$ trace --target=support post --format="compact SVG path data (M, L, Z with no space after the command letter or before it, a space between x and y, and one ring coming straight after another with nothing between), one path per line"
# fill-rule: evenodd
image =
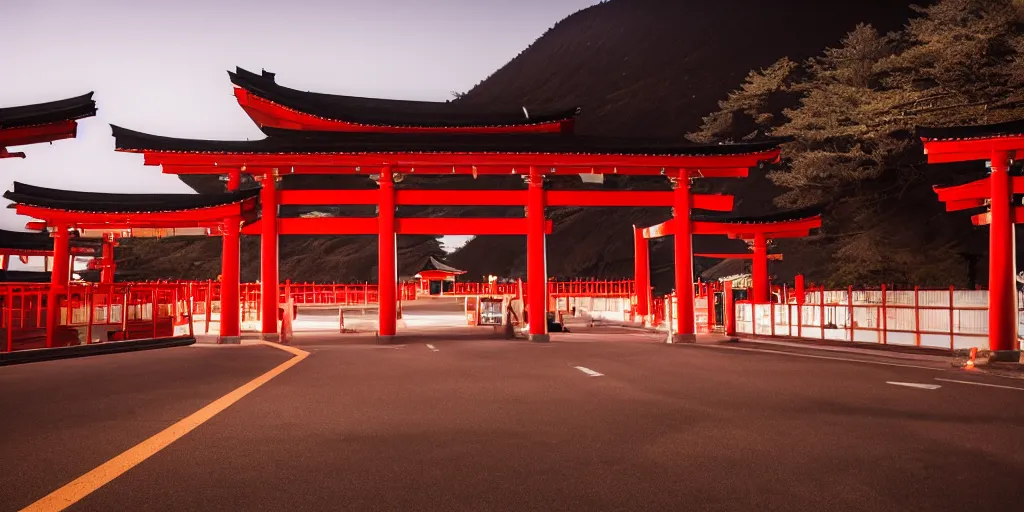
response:
M393 175L390 167L385 167L381 172L379 180L378 225L378 307L379 324L378 343L390 343L396 334L397 326L397 268L395 215L396 199Z
M803 319L802 310L805 300L805 284L803 274L797 274L795 277L795 289L797 309L797 338L802 337L802 327Z
M532 166L527 179L528 186L527 209L527 271L529 330L529 340L536 342L549 342L550 338L547 331L547 276L546 269L545 206L544 177Z
M648 323L648 316L650 312L649 296L650 294L650 274L649 251L649 242L643 235L643 230L634 226L634 244L635 262L634 275L636 300L637 306L637 313L641 318L642 325L646 326Z
M724 305L723 310L725 317L723 320L724 331L727 336L734 336L736 333L736 323L735 302L733 297L732 282L730 281L724 281L723 300Z
M262 339L269 341L278 341L279 291L278 256L278 196L276 186L276 169L266 171L261 181L262 188L260 193L262 221L261 244L261 307Z
M990 224L989 302L989 349L995 351L1012 350L1017 337L1014 230L1009 169L1011 156L1006 151L995 151L992 156L990 178L991 183Z
M114 282L115 262L114 254L115 240L113 233L106 233L102 242L100 282L103 284L111 284Z
M217 343L240 343L240 261L239 234L241 220L236 217L224 220L222 239L222 264L220 290L221 294L220 309L220 334ZM209 323L210 316L208 308L207 313L207 323ZM206 296L210 295L209 288Z
M753 288L753 301L756 303L764 303L769 302L770 290L770 285L768 275L767 242L767 238L765 234L761 233L754 234L753 247L752 274Z
M6 254L0 256L0 270L6 271L9 270L9 266L10 256Z
M53 265L47 304L46 348L54 347L55 336L60 320L60 314L59 299L60 295L66 292L69 280L70 264L69 239L68 226L58 222L52 235L54 240Z
M695 328L693 281L691 202L690 180L686 169L681 169L679 176L673 183L674 187L674 221L675 225L674 246L676 302L676 312L675 316L676 328L672 338L673 343L692 343L696 341Z

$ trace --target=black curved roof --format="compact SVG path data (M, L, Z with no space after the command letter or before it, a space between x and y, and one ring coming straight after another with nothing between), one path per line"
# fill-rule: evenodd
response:
M708 222L715 222L733 224L766 224L780 222L798 221L813 218L822 214L823 206L815 206L781 211L763 215L755 216L727 215L695 215L691 217L693 221Z
M277 85L273 73L264 71L260 75L237 67L235 72L227 72L232 83L258 96L295 110L318 117L357 124L398 127L473 127L496 126L524 126L557 122L571 119L580 113L580 107L528 110L529 115L521 109L499 111L485 110L478 106L465 105L461 103L416 101L369 98L308 92Z
M51 272L45 271L4 270L0 270L0 282L27 283L48 283L51 279Z
M128 213L176 211L201 209L237 203L257 196L261 189L257 188L217 194L121 194L69 191L34 186L14 181L13 191L4 192L3 197L14 203L58 210L100 213Z
M457 269L440 262L431 255L421 271L438 271L456 273L465 273L465 271Z
M48 233L42 232L21 232L4 230L0 229L0 249L7 249L33 251L53 251L53 239ZM90 248L98 251L100 244L99 240L86 240L72 237L69 244L73 247L79 247Z
M330 154L449 153L544 154L581 154L649 156L711 156L753 154L777 149L779 142L775 140L729 144L698 145L674 139L668 140L567 136L559 134L516 134L396 133L366 133L298 131L262 128L267 137L261 140L247 141L219 141L175 138L152 135L111 125L116 149L124 151L160 151L202 153L269 154L297 154L320 153Z
M95 102L92 98L93 92L79 96L50 102L4 108L0 108L0 129L4 129L39 125L84 118L94 116L97 110Z
M950 140L1001 137L1024 136L1024 119L1014 121L992 124L968 126L944 127L916 127L916 133L920 138L930 140Z

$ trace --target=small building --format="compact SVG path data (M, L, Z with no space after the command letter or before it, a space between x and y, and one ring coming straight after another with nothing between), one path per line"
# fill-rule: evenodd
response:
M454 268L443 263L431 256L422 269L414 277L419 280L418 294L436 296L453 293L456 276L465 274L465 271Z
M700 274L703 281L710 281L731 282L734 290L738 290L747 289L752 287L752 277L749 259L724 259Z

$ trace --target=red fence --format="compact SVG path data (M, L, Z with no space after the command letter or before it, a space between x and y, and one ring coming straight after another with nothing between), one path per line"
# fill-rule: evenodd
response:
M187 286L180 284L97 284L75 283L55 296L54 306L59 308L57 327L48 345L46 327L50 304L49 285L7 284L0 285L0 337L3 351L94 343L98 342L174 336L176 327L190 329L188 310L191 294Z
M788 304L754 304L748 301L738 301L736 305L736 332L765 336L787 336L816 339L955 349L988 347L988 295L986 290L956 290L952 288L940 290L887 290L883 287L879 290L809 290L798 305L796 296L791 297Z

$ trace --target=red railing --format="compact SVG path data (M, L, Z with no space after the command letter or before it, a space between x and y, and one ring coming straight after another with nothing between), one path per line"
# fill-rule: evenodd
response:
M188 315L191 293L187 288L179 284L100 284L74 283L55 295L54 306L58 308L57 327L48 340L46 329L50 304L49 285L7 283L0 286L0 337L3 351L97 343L98 342L173 336L177 327L191 326Z

